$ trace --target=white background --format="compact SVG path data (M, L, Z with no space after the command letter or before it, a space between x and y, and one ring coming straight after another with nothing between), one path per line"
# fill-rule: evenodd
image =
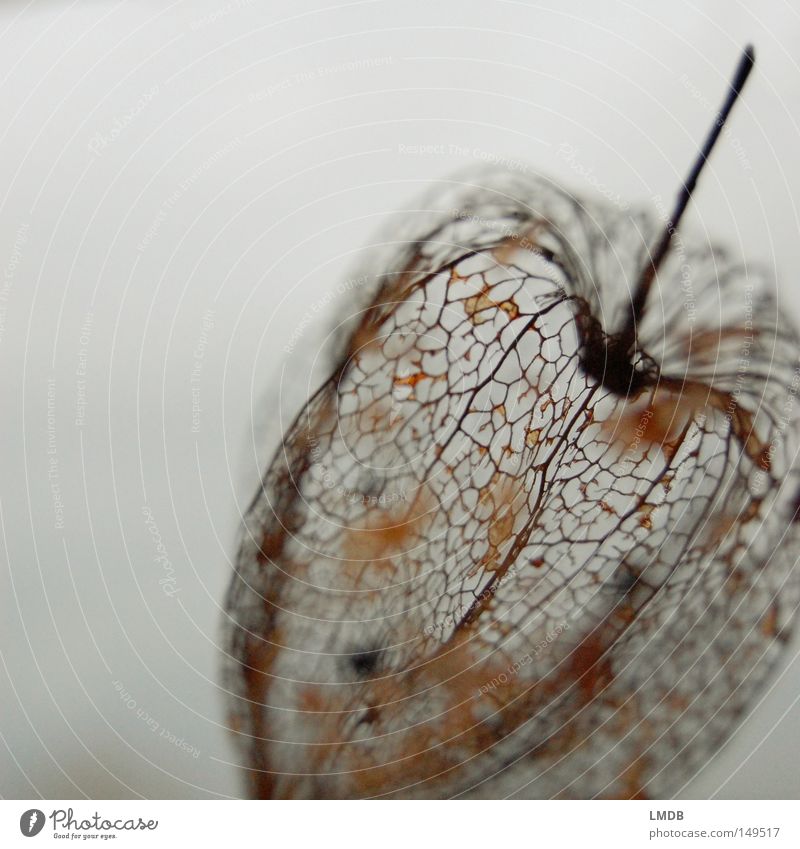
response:
M530 165L580 192L611 191L630 203L672 196L707 126L744 42L757 45L757 69L698 193L687 223L778 269L781 304L800 316L797 189L800 184L800 11L786 2L560 2L367 0L339 5L305 0L181 2L10 2L0 3L0 354L2 361L0 664L0 795L8 797L220 797L241 793L219 688L221 611L239 520L290 405L277 406L277 382L284 368L296 401L305 395L309 363L330 323L348 305L331 294L391 212L411 202L427 182L489 156ZM800 662L786 668L737 736L683 793L691 797L800 797L795 743L800 735ZM310 309L314 318L294 356L283 351ZM171 567L157 562L156 529ZM571 163L557 152L565 141L577 150ZM412 154L412 145L434 145L432 153Z
M721 801L692 801L653 805L645 801L579 801L506 803L494 800L483 804L480 817L455 817L425 801L368 801L345 804L334 801L271 801L266 826L263 806L239 801L205 805L197 801L101 801L62 800L42 803L0 801L0 838L5 846L34 846L20 831L20 815L35 807L46 817L39 839L51 846L54 834L74 840L97 834L91 830L63 829L71 807L74 822L98 816L102 820L158 821L155 830L116 833L115 844L166 847L193 845L246 845L252 840L297 840L299 832L307 845L323 844L334 849L375 845L375 835L380 833L380 844L388 849L407 847L410 841L418 841L422 829L428 843L444 840L485 845L498 838L498 823L502 823L503 836L530 834L537 843L617 849L647 846L713 846L717 849L764 844L778 849L797 846L797 806L793 802L764 800L741 803ZM740 837L688 838L654 837L651 832L699 831L714 832L739 828L772 829L772 837L757 840ZM673 819L657 820L658 813ZM58 824L53 829L53 813Z

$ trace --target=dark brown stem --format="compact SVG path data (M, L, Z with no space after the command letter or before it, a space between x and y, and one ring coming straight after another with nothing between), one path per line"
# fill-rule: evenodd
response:
M641 318L648 295L661 264L670 250L671 242L694 191L699 176L710 155L754 65L755 57L753 45L747 45L744 50L730 84L729 90L702 148L697 157L679 193L671 218L667 220L664 230L655 248L649 255L649 261L644 268L634 289L629 317L627 323L621 332L622 347L631 354L635 351L637 337L636 328L638 322Z

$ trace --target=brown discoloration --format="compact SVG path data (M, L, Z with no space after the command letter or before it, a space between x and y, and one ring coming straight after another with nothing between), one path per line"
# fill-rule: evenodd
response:
M312 788L298 781L282 780L280 795L368 797L397 795L407 788L424 786L426 795L446 794L452 778L468 760L489 751L541 710L568 694L569 698L561 707L565 717L560 729L536 750L533 757L556 756L584 745L587 731L580 709L597 699L605 699L615 677L609 649L633 619L622 604L595 630L584 635L573 648L561 652L562 660L548 664L549 674L540 679L534 671L526 672L525 658L509 673L511 658L490 651L475 631L465 628L418 666L366 681L357 695L351 697L310 685L301 692L298 708L312 717L313 741L303 756L304 771L315 774ZM640 798L645 792L645 769L636 761L617 782L615 795ZM406 707L424 694L428 708L420 721L407 721ZM349 730L367 725L370 732L365 739L351 740ZM635 707L622 708L616 721L625 734L628 713ZM353 722L353 704L364 705L361 716Z
M652 514L656 507L656 505L645 502L639 505L638 510L640 514L639 519L639 524L644 528L648 530L652 529L653 525L652 518Z
M475 326L494 319L498 310L504 311L510 321L520 316L519 307L511 300L505 300L497 303L490 295L491 288L486 283L482 288L480 293L464 299L464 310L467 316Z
M412 254L407 263L399 272L386 276L372 304L362 313L360 321L350 335L344 359L345 364L364 350L373 350L379 343L379 330L396 304L404 299L410 287L414 285L417 277L421 272L422 255L417 251Z
M505 512L489 525L488 534L489 543L493 548L497 549L510 538L514 526L515 516L508 508Z
M775 638L779 637L779 632L778 623L779 619L778 612L778 607L776 603L773 603L762 618L761 623L761 630L764 635L769 638Z
M759 334L758 330L737 326L728 327L705 330L687 335L684 341L683 350L693 367L704 365L716 365L723 357L722 348L724 342L735 342L739 351L745 344L752 346Z
M706 549L712 551L720 546L731 537L735 540L743 526L759 518L762 500L754 498L740 512L723 512L711 518L707 526L703 544Z
M358 324L349 338L345 359L345 363L358 362L365 358L378 353L385 339L385 333L380 332L387 316L383 311L373 306L363 313Z
M418 372L416 373L404 376L395 376L394 381L395 385L400 385L414 387L421 381L427 379L432 379L424 372Z
M251 737L251 768L250 777L253 794L256 798L271 798L274 788L274 779L269 770L269 764L266 758L266 747L264 742L269 736L266 715L267 694L272 680L271 672L277 655L278 647L273 643L252 635L247 641L242 665L243 677L245 684L245 695L248 700L249 719L248 730Z
M629 766L620 778L622 798L634 800L645 800L649 799L646 789L646 781L645 776L647 772L646 767L646 758L640 757Z
M450 270L448 285L451 285L465 281L468 278L462 275L458 272L456 267L452 267Z
M679 446L690 422L705 411L714 410L725 415L731 424L731 430L749 457L769 472L770 462L768 447L756 434L752 414L740 406L732 394L715 389L703 383L662 378L658 387L649 394L645 407L638 404L626 404L619 416L611 418L602 426L621 447L628 449L638 446L643 450L652 444L660 447L667 459L671 459Z
M262 541L256 553L257 561L263 566L270 565L273 557L279 556L285 531L281 529L267 531L262 538Z
M357 591L364 594L363 597L377 598L384 587L391 582L398 572L398 564L392 557L382 556L374 560L344 561L339 562L336 576L335 587L340 590ZM407 568L411 561L405 561L403 565Z
M495 572L503 563L503 548L511 541L517 517L527 498L527 494L521 484L520 480L509 475L497 472L481 491L479 497L480 511L479 516L488 527L487 532L488 549L473 571L477 572L481 568L488 572Z
M695 381L682 381L666 378L661 381L663 386L667 391L674 392L679 391L688 403L694 413L707 409L713 409L721 413L730 421L732 433L742 446L746 454L765 471L770 471L771 465L768 445L760 439L755 430L753 414L742 407L732 393L723 391Z
M376 349L378 342L378 332L382 322L365 320L357 327L350 340L350 348L349 353L351 357L357 357L367 351Z
M377 682L370 690L369 703L379 705L379 720L370 728L377 734L389 734L381 738L382 759L376 760L369 747L353 745L342 748L338 766L346 769L352 782L352 796L391 795L406 786L430 781L430 793L446 783L448 774L459 767L465 758L479 753L497 741L497 732L475 718L472 708L490 668L483 664L476 664L472 645L464 640L441 652L416 670ZM430 693L437 711L412 727L389 730L398 727L393 720L402 713L405 700L420 692Z
M625 405L620 415L609 419L602 426L623 449L632 450L637 447L641 450L645 450L651 445L657 445L670 454L674 452L675 441L696 413L703 408L704 404L699 392L690 392L677 394L667 391L656 391L651 394L644 406L639 404Z
M522 229L519 233L515 233L505 238L491 250L492 254L498 263L504 266L510 264L515 254L520 250L533 251L539 250L537 239L539 235L547 226L546 222L541 219L537 219Z
M527 432L526 439L526 445L531 448L535 447L538 443L540 438L541 429L532 429Z
M735 598L740 597L742 593L746 591L749 585L749 580L746 574L739 568L732 568L728 573L724 585L724 589L728 596Z
M248 640L246 646L245 662L243 666L243 672L246 683L248 696L251 701L251 710L256 711L260 716L260 707L266 703L266 696L271 680L271 671L280 646L279 642L269 641L257 636L251 636ZM275 630L272 635L277 638L278 634Z
M618 331L619 287L607 300L608 247L639 224L626 215L596 239L571 239L581 208L540 240L558 252L535 246L537 226L511 198L487 200L505 227L517 220L521 234L498 241L500 231L484 232L461 248L445 224L408 243L364 312L329 383L322 437L293 424L290 473L272 475L261 500L279 504L271 518L261 503L255 517L266 529L260 551L245 550L248 580L261 567L257 589L269 599L250 617L256 633L236 643L243 708L230 721L235 732L251 736L255 794L286 796L445 795L473 790L484 777L527 763L538 794L581 792L641 798L682 743L681 713L698 708L684 679L670 693L671 675L698 645L726 667L731 693L737 685L735 663L724 664L726 648L704 639L724 617L757 648L780 635L778 609L738 609L768 566L733 556L753 528L735 529L766 516L775 504L785 525L787 499L757 503L750 489L748 458L770 472L769 436L778 437L772 390L783 379L776 369L762 397L752 373L744 377L737 399L713 385L732 386L735 363L728 355L746 334L738 328L696 333L690 349L667 287L663 291L669 333L661 337L647 318L641 339ZM316 504L303 500L320 486L302 486L311 456L366 493L401 481L424 489L411 506L368 505L326 491ZM711 600L692 644L681 645L686 614L679 604L685 586ZM568 635L539 651L533 634L569 622ZM502 347L503 369L483 377L488 338ZM302 659L305 685L288 677L293 652L312 649L319 653ZM707 516L716 514L710 536L726 542L707 570ZM658 625L666 647L662 674L648 677L661 658L649 637ZM707 375L719 356L728 359L707 384L680 375ZM603 436L614 426L622 451L611 451ZM380 663L359 671L358 657L379 653ZM372 452L381 473L364 473L359 467ZM685 341L688 367L669 372ZM591 427L612 408L622 411L615 420ZM553 267L547 271L522 250L535 251ZM455 361L472 364L459 381ZM757 417L741 407L764 402ZM279 707L294 714L277 721ZM526 784L526 773L506 773ZM496 263L517 262L501 272Z
M369 512L361 527L348 528L342 535L341 550L347 561L371 561L407 551L418 544L432 518L431 499L421 492L408 506L394 506L390 509L375 509Z
M581 703L587 703L611 682L613 675L610 659L607 654L609 645L606 634L601 631L587 635L572 652L567 662L567 677L573 680L578 686Z

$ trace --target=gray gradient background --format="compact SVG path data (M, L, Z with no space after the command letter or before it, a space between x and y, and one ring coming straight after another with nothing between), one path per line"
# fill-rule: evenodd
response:
M427 182L490 155L530 164L579 192L607 190L630 202L671 196L706 127L743 42L756 43L758 69L698 193L687 222L778 268L781 304L797 318L800 245L795 193L800 184L800 10L786 2L493 2L254 2L4 2L0 3L0 316L2 427L0 618L0 795L8 797L219 797L241 792L218 685L220 612L241 509L248 503L270 444L323 365L312 361L332 315L348 308L333 292L390 212L412 201ZM735 738L684 791L684 797L800 797L797 639L782 670ZM310 308L315 319L303 332L303 353L289 357L282 351ZM160 563L142 507L150 509L173 572ZM192 431L192 372L196 366L199 409ZM64 527L58 527L52 483L58 483ZM577 149L572 164L557 152L565 140ZM409 146L441 145L445 150L413 155ZM85 419L75 424L79 392L85 392ZM293 399L278 404L280 375ZM48 427L48 380L55 393ZM202 328L209 309L214 328ZM91 312L91 334L81 334Z

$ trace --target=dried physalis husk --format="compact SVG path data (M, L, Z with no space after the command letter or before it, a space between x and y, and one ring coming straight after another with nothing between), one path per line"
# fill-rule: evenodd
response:
M453 183L435 198L442 213L409 218L403 246L375 271L372 299L353 317L334 370L286 434L252 506L229 598L232 726L243 744L253 795L275 797L456 796L667 797L707 761L733 729L782 646L798 601L796 481L791 468L797 447L798 338L776 306L769 278L718 249L683 237L657 260L659 296L631 314L631 300L664 225L650 216L578 199L544 179L490 170Z

